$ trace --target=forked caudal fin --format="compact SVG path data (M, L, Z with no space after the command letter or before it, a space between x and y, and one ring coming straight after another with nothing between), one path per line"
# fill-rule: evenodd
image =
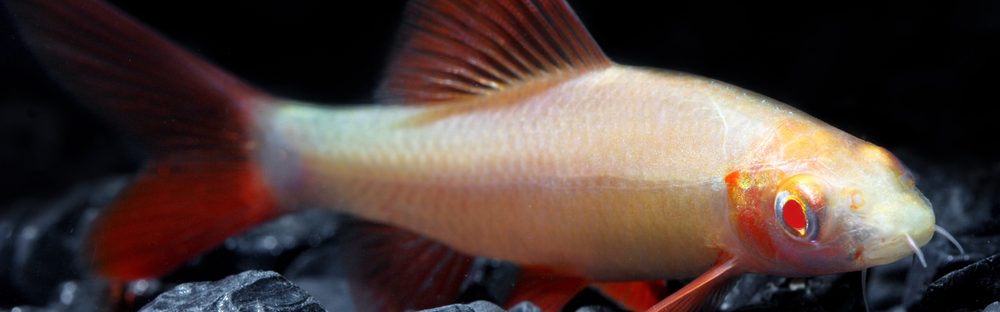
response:
M97 223L90 239L93 261L98 272L114 280L126 280L163 275L191 258L217 245L230 236L277 215L276 206L252 159L254 144L252 125L255 112L267 97L197 57L177 47L142 25L102 2L89 0L57 1L12 0L5 2L24 39L53 76L80 99L138 138L151 154L151 161L131 186L123 192Z

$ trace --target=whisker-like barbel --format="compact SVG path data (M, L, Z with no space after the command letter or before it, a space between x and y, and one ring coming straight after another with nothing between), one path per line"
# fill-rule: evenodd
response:
M965 251L961 244L946 230L938 225L935 225L935 232L942 235L944 238L948 240L951 244L957 248L961 255L965 255Z
M926 268L927 264L924 256L922 252L919 248L919 246L918 246L910 235L906 233L904 233L905 238L906 236L907 243L910 247L914 253L914 254L918 259L922 266L922 267Z
M867 275L869 268L865 268L861 270L861 283L862 297L865 309L866 312L870 311L867 294Z

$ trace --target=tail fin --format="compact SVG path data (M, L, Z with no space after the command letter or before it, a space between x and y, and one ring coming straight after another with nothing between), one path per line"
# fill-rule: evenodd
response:
M54 77L80 99L137 137L153 155L149 165L97 223L91 237L93 262L100 273L110 278L124 280L163 275L189 259L219 244L226 238L277 215L276 205L253 161L254 138L252 128L255 116L268 97L173 44L109 5L93 0L50 1L34 0L11 0L6 3L24 39Z

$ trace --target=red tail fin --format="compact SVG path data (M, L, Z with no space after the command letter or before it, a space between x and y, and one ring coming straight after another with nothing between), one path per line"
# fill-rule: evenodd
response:
M200 59L175 46L152 31L106 4L91 0L53 1L12 0L7 3L24 39L55 78L81 99L138 137L152 153L152 161L131 187L125 191L97 224L92 235L93 257L97 270L108 277L123 280L162 275L194 256L220 243L226 238L276 215L276 206L252 158L254 143L252 127L255 113L267 97Z

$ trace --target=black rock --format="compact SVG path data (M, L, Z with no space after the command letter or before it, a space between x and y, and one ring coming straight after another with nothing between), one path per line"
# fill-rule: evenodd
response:
M82 184L54 199L42 201L32 200L21 201L3 209L0 218L0 283L0 306L24 304L47 305L50 299L58 296L57 291L64 282L83 278L88 267L81 252L91 223L101 211L126 184L127 178L117 177Z
M336 260L339 256L338 247L335 242L331 241L315 248L309 249L298 256L288 267L284 272L286 277L313 295L316 300L332 311L354 311L354 303L351 299L350 289L347 276Z
M619 312L623 310L621 310L616 308L612 308L607 306L595 305L587 305L589 306L584 306L579 308L574 311L577 312Z
M476 258L461 288L459 298L459 302L467 302L475 300L486 300L494 302L505 302L516 283L520 271L518 266L513 263L485 258Z
M718 307L720 311L730 311L748 306L758 305L765 302L774 293L781 291L782 285L784 279L780 278L755 274L748 274L739 277L727 294L723 298Z
M790 278L782 278L754 275L747 275L741 278L723 300L720 310L737 311L849 311L863 310L862 293L860 288L861 280L858 273L843 274L823 276L802 279Z
M24 312L33 311L60 312L101 312L108 311L108 306L107 297L108 287L103 281L95 280L84 280L80 281L68 281L61 284L54 293L53 297L45 307L25 306L18 306L11 310Z
M902 297L893 298L901 307L911 310L928 309L926 293L931 291L929 284L937 284L943 277L968 266L990 255L1000 253L1000 225L997 218L1000 214L1000 165L996 164L991 165L975 164L929 166L918 161L908 161L923 167L918 178L918 185L932 203L938 225L950 231L964 248L964 254L941 235L937 235L926 245L921 248L928 266L923 268L916 260L888 266L905 270L905 278L901 278L899 271L892 272L893 276L887 276L880 281L896 281L892 285L885 283L875 285L869 289L902 289ZM953 286L957 292L964 286L957 284L939 284L936 291L948 292ZM964 307L961 301L939 307ZM980 309L988 302L982 302L966 307ZM877 310L888 308L880 303L874 306ZM992 283L1000 283L995 277Z
M964 268L992 254L1000 252L995 242L1000 242L1000 235L989 237L981 237L963 236L958 238L967 251L965 254L961 254L951 246L943 239L936 239L922 248L923 249L928 267L924 267L914 260L909 262L902 288L902 306L912 307L920 302L931 283L954 271Z
M1000 298L1000 258L1000 253L986 258L960 269L947 274L929 285L920 304L914 306L912 310L923 311L948 311L962 309L980 309Z
M488 301L477 301L466 304L453 304L425 310L421 310L421 312L506 312L502 308ZM522 312L528 312L526 309Z
M513 306L509 311L510 312L542 312L542 309L530 302L522 302Z
M226 240L224 248L231 250L239 255L249 257L276 257L294 250L316 247L334 235L338 227L339 215L327 209L310 209L288 214L254 228L238 236Z
M287 280L277 273L266 271L248 271L214 282L199 282L182 284L160 295L152 302L144 307L140 311L150 312L161 311L316 311L327 311L307 293Z
M309 209L287 214L258 226L246 232L228 239L222 245L193 260L163 279L172 283L220 278L248 270L264 270L284 272L293 261L305 251L321 245L335 235L339 222L339 215L327 209Z

